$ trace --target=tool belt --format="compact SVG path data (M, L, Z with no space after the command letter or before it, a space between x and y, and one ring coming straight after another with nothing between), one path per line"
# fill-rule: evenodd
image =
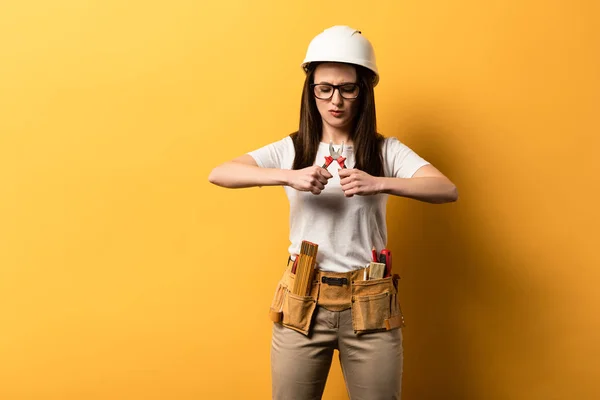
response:
M398 275L380 279L364 280L362 269L352 271L344 273L316 271L308 296L299 296L291 292L295 277L289 265L277 285L270 309L269 315L271 320L284 326L309 336L314 312L318 306L334 311L352 310L352 321L355 334L360 334L397 329L405 326L404 319L398 300L397 284L399 279Z

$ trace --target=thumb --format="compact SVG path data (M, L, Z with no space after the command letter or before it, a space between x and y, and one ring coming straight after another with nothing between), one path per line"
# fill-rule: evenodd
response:
M324 168L320 168L319 171L322 176L328 179L333 177L333 176L328 170Z

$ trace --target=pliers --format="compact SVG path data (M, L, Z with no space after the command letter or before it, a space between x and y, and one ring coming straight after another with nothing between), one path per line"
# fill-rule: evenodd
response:
M334 149L332 141L330 141L329 148L330 155L325 157L325 162L322 167L322 168L326 168L335 160L336 160L341 168L346 168L345 163L346 158L342 156L344 146L344 142L343 141L341 146L337 151Z

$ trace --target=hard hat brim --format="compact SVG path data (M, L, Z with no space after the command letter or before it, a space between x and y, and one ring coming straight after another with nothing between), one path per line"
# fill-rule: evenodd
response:
M301 67L306 74L310 64L315 63L341 63L351 65L355 65L361 66L368 69L374 73L373 80L373 86L376 86L379 82L379 74L377 68L373 66L367 61L362 62L354 60L352 61L341 59L327 58L329 59L319 59L305 60L301 65Z

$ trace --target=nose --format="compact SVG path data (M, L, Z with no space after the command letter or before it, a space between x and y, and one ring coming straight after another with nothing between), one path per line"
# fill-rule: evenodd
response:
M334 105L339 106L341 106L343 102L343 98L340 93L339 88L335 88L332 96L331 101Z

